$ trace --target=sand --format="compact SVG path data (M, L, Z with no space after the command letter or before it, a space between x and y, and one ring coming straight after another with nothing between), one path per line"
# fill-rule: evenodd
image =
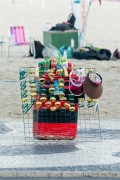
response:
M14 6L11 1L3 0L5 1L0 0L0 10L1 14L0 19L0 35L7 34L8 27L11 25L24 25L28 30L29 34L34 35L35 39L39 40L43 43L43 37L42 30L44 23L48 22L52 25L55 25L56 23L66 21L68 16L71 11L71 5L70 1L62 0L45 0L45 5L42 0L34 0L32 5L32 1L28 0L16 0ZM28 51L28 47L23 48L17 47L11 52L9 59L4 52L0 58L0 120L4 119L4 121L13 118L14 120L18 120L22 118L22 114L20 94L19 75L20 67L36 67L38 62L43 60L23 57L23 55L27 55ZM86 42L91 43L95 46L110 49L112 53L116 48L120 48L120 41L119 37L120 27L119 23L120 15L120 3L107 2L103 2L101 7L98 2L94 2L91 7L90 12L88 18L88 22L86 32ZM73 60L74 64L79 64L79 67L91 67L96 68L96 71L102 76L103 80L103 84L104 90L102 96L99 100L100 118L106 120L114 119L119 120L120 112L120 75L120 60L115 61L111 60L110 61L84 60Z

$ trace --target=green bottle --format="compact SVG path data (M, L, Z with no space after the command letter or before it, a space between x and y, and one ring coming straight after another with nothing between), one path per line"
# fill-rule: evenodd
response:
M62 54L58 53L58 65L61 65L62 61L61 63L61 55Z
M44 69L46 70L50 69L50 58L45 58L45 62L44 67L45 65Z

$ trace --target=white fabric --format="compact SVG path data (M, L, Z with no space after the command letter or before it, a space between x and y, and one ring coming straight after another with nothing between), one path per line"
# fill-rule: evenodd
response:
M87 17L88 15L89 9L91 2L91 0L71 0L72 2L72 11L76 18L75 26L76 30L77 28L79 32L79 45L80 47L84 46L85 33L87 21Z

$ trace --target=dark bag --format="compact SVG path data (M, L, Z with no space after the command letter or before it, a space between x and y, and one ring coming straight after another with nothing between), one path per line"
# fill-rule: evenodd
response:
M112 58L114 60L120 59L120 50L119 52L118 47L114 52Z
M76 28L74 26L76 18L75 17L73 13L70 13L68 18L67 22L64 22L56 24L56 26L54 26L48 31L59 31L72 30L76 30Z
M96 59L101 60L110 60L111 56L112 55L110 50L105 49L101 49L97 52L96 56L97 55Z
M72 24L73 28L76 20L76 19L73 13L70 13L70 14L67 21L68 23Z
M97 55L97 52L95 50L88 48L85 47L85 48L80 49L80 51L75 51L73 55L74 58L79 59L85 59L83 60L88 59L86 60L91 59L96 59Z
M100 49L98 50L94 48L93 49L89 48L88 49L88 50L81 52L75 52L73 56L74 58L79 59L85 59L89 60L93 59L102 60L110 60L111 56L111 54L110 50L104 49Z
M49 30L52 31L60 31L71 30L75 30L74 26L70 23L62 22L64 23L55 24L57 25L53 27Z
M40 41L33 41L33 42L29 49L29 55L34 58L43 58L42 51L44 47L44 45L42 45Z

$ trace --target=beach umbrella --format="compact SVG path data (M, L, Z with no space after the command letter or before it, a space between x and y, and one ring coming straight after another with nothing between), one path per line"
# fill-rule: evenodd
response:
M114 2L120 2L120 0L71 0L72 10L72 12L75 16L76 20L75 24L75 28L78 29L78 37L79 47L83 47L85 44L85 34L87 26L87 21L90 8L90 7L92 3L93 2L97 1L101 4L103 4L101 3L105 1Z
M87 19L91 3L91 0L71 0L72 8L72 12L75 16L76 20L75 23L75 28L78 29L78 36L79 42L79 46L82 47L84 46L85 38L85 33L87 25Z

